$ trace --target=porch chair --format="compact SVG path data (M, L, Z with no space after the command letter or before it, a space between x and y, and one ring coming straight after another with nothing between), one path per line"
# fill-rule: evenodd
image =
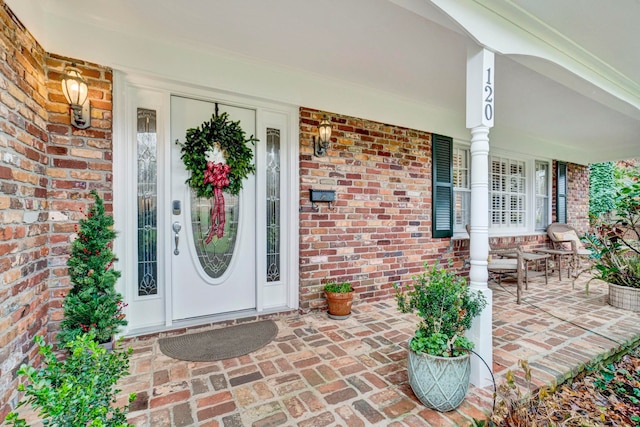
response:
M520 305L521 293L525 265L523 257L523 252L521 246L512 246L495 248L489 243L490 250L489 251L488 264L487 268L489 273L497 277L498 284L501 284L502 275L516 273L517 282L516 301ZM465 228L470 237L470 226L468 223Z
M567 277L570 278L573 270L577 271L580 266L581 258L589 259L590 251L584 247L575 228L567 224L555 222L550 224L547 228L547 234L550 240L551 248L555 253L550 253L557 256L557 261L560 279L561 277L561 261L564 256L568 257L568 272Z

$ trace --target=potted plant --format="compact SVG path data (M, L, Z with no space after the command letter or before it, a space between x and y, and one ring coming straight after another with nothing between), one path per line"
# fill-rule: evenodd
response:
M58 338L62 345L74 339L82 333L92 331L97 341L101 343L110 343L121 327L127 324L123 310L126 306L120 293L116 291L115 284L121 273L112 268L116 258L111 248L116 234L113 229L114 219L105 213L103 201L96 192L91 191L95 201L84 219L80 220L76 238L71 245L71 255L67 263L68 271L72 286L64 301L63 307L64 313Z
M350 283L345 281L339 284L333 280L325 284L324 289L325 294L328 306L328 316L333 319L340 320L345 319L350 316L354 293L353 289Z
M465 279L442 267L436 263L430 269L425 262L425 272L413 277L413 282L403 288L395 284L396 292L395 296L399 311L403 313L415 313L420 319L414 335L409 341L408 362L409 382L418 399L427 407L441 411L449 411L455 409L463 400L468 390L470 370L470 351L474 344L463 335L471 326L473 319L480 314L487 304L485 297L480 291L474 291L467 286Z
M590 281L594 279L599 279L609 283L609 304L619 308L640 312L640 182L633 181L621 187L616 194L615 214L611 216L601 216L595 220L592 232L586 233L583 239L587 247L591 252L592 264L586 269L593 272L593 277L587 283L587 292Z

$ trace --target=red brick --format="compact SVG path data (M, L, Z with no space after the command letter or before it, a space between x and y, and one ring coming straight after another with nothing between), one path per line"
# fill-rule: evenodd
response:
M262 373L265 377L268 376L274 375L278 373L278 371L274 364L270 361L266 361L264 362L260 362L258 365Z
M320 427L327 426L335 422L335 417L329 412L325 412L313 418L297 423L298 427Z
M197 400L197 407L200 408L207 406L217 405L223 402L229 401L233 399L233 397L229 391L225 391L213 395L204 397Z
M350 407L346 406L341 406L334 411L345 421L347 426L352 427L364 427L365 423L356 415Z
M294 398L289 398L282 400L289 414L294 418L298 418L303 415L306 411L304 404L296 397L292 397Z
M0 179L11 179L12 177L12 172L11 168L4 166L0 166Z
M350 388L346 388L337 391L325 396L325 400L330 404L337 404L357 397L358 393L354 389Z
M317 357L314 357L298 361L297 361L293 363L295 367L299 369L315 365L321 362L320 358L316 356Z
M87 162L83 160L76 160L64 158L57 158L53 159L53 163L54 167L60 168L79 169L87 169Z
M256 421L252 423L252 427L273 427L283 425L287 422L287 418L286 414L282 412L278 412L260 420Z
M314 387L319 385L325 382L324 380L315 370L311 369L306 369L301 371L302 375L309 384Z
M392 404L384 408L383 411L389 418L396 418L411 411L416 405L412 401L403 398L399 401Z
M324 386L317 387L318 392L325 394L331 393L345 388L347 387L347 385L343 380L339 380L328 384L322 385Z
M191 397L191 392L188 390L184 390L154 398L151 399L150 404L150 408L155 408L169 404L173 404L187 400Z
M359 412L370 424L374 424L383 420L384 420L384 416L371 406L367 401L363 400L359 400L352 403L355 410Z
M215 406L206 408L201 410L197 412L198 421L202 421L234 412L236 410L236 406L235 402L231 401Z

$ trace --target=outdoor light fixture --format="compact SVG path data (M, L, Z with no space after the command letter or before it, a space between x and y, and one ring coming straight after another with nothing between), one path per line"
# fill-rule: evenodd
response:
M330 140L332 129L328 116L325 115L321 121L318 127L319 134L317 138L314 136L314 152L316 157L322 157L326 155Z
M90 103L88 97L88 88L86 80L81 75L81 71L73 65L66 67L64 76L62 78L62 90L67 101L70 105L72 113L71 118L71 123L75 128L84 129L90 127Z

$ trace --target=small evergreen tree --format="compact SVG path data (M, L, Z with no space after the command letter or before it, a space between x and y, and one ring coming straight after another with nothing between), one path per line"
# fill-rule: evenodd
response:
M69 342L84 332L92 331L99 342L109 342L121 327L127 324L123 311L124 305L122 295L115 290L115 284L121 273L111 268L116 258L111 248L116 234L113 228L113 218L105 214L103 202L95 190L90 193L96 198L85 219L80 220L77 239L71 245L71 255L67 264L72 287L64 302L64 316L58 338L62 344Z

